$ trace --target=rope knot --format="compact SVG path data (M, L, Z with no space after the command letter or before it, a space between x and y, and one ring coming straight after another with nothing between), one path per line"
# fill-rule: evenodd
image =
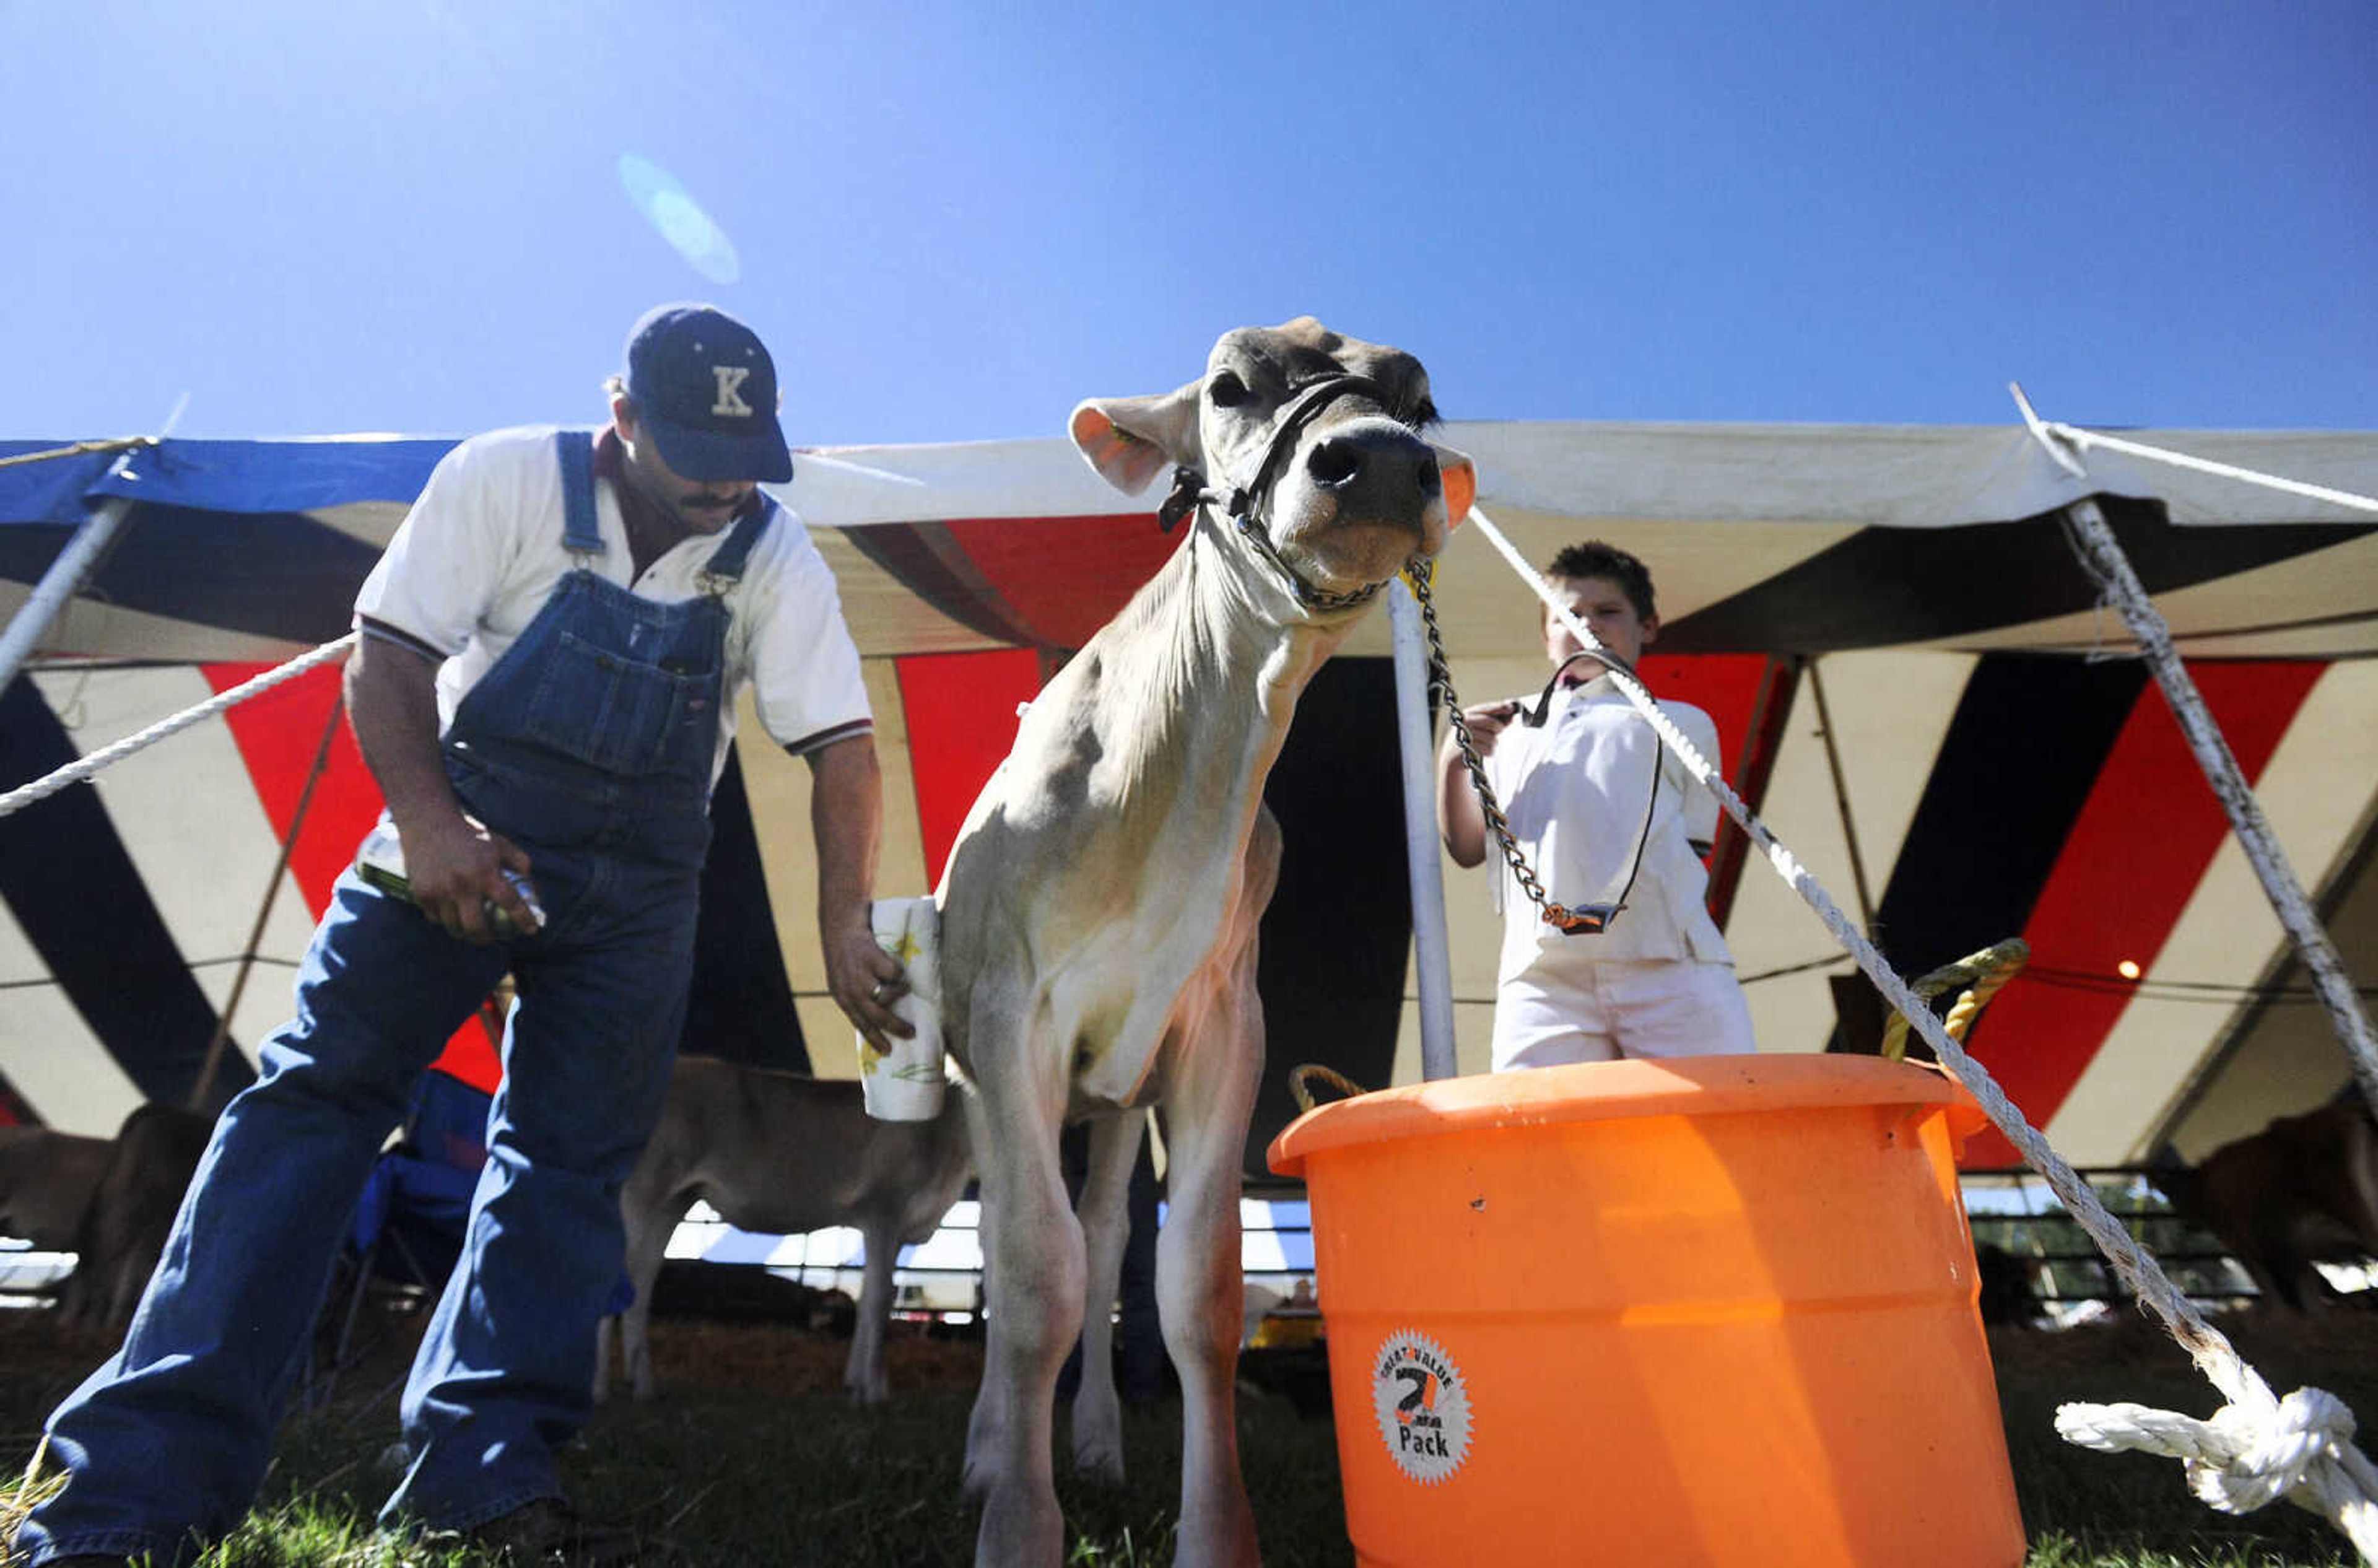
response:
M2364 1541L2378 1475L2352 1444L2356 1420L2341 1400L2323 1390L2304 1387L2274 1403L2228 1404L2207 1421L2133 1404L2062 1406L2057 1413L2056 1429L2068 1442L2108 1453L2134 1449L2182 1459L2191 1490L2201 1501L2222 1512L2241 1515L2285 1497L2341 1525L2359 1545Z
M2236 1450L2217 1466L2208 1459L2191 1459L2186 1466L2192 1492L2211 1506L2228 1513L2245 1514L2314 1484L2313 1467L2350 1445L2357 1430L2354 1416L2339 1398L2318 1388L2300 1388L2284 1396L2275 1411L2253 1413L2231 1404L2216 1414L2212 1425L2234 1436Z

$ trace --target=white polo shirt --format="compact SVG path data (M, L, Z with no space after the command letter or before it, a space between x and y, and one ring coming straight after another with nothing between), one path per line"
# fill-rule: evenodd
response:
M1720 808L1605 674L1555 694L1541 729L1516 721L1501 731L1484 766L1501 807L1548 898L1567 906L1616 901L1641 837L1642 862L1621 914L1599 935L1565 935L1543 922L1506 866L1497 864L1496 903L1507 914L1498 977L1507 983L1543 965L1559 972L1603 960L1682 960L1731 964L1731 955L1705 906L1707 873L1691 844L1712 840ZM1712 764L1720 757L1716 726L1706 712L1688 703L1664 702L1660 706ZM1648 838L1643 837L1655 758L1661 773ZM1490 833L1487 853L1501 858Z
M443 459L358 592L354 614L366 634L391 637L437 660L440 726L450 724L462 695L511 647L577 560L563 547L564 503L552 425L499 430L463 441ZM780 516L751 550L740 578L725 596L729 614L715 780L731 739L736 698L749 685L769 736L799 754L872 728L858 652L842 616L835 580L796 514L780 508ZM607 581L656 603L677 603L703 593L698 577L730 531L682 539L634 580L625 522L614 485L600 480L594 485L599 533L606 548L587 564Z

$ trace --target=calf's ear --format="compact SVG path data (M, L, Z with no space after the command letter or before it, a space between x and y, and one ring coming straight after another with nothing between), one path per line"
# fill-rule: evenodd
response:
M1127 495L1138 495L1159 474L1176 464L1197 466L1200 459L1197 421L1200 381L1193 381L1169 394L1085 401L1075 409L1070 423L1071 437L1087 461L1111 484Z
M1451 448L1433 444L1437 460L1447 515L1447 533L1461 524L1474 505L1478 488L1473 463L1468 455Z

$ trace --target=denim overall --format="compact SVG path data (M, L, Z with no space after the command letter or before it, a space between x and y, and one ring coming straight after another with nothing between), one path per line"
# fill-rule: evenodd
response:
M404 1119L424 1071L508 969L518 990L464 1247L416 1357L402 1406L410 1467L381 1517L461 1529L560 1492L555 1451L589 1412L596 1321L622 1267L619 1192L656 1120L685 1009L723 679L727 592L775 513L769 502L740 521L709 562L704 595L671 605L643 600L583 568L600 550L588 436L566 431L556 441L564 478L566 544L579 561L510 651L468 691L443 739L448 772L467 811L527 851L546 923L536 935L483 947L450 937L413 905L342 875L296 981L296 1017L263 1045L259 1080L225 1108L122 1349L59 1408L49 1424L52 1456L75 1471L69 1487L26 1522L18 1546L33 1556L154 1551L166 1562L190 1532L217 1538L245 1516L264 1475L275 1421L299 1371L329 1274L361 1188L390 1130Z

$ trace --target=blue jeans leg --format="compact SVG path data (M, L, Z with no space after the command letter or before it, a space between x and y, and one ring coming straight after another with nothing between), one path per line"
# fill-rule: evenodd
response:
M342 883L300 968L296 1018L263 1046L259 1081L234 1099L219 1120L121 1349L58 1408L48 1426L52 1455L73 1473L71 1484L26 1521L17 1544L36 1563L62 1554L155 1552L162 1562L191 1538L227 1534L251 1505L269 1456L272 1430L301 1360L326 1280L364 1179L390 1131L403 1119L422 1071L501 975L503 954L450 940L410 905L366 890L350 875Z
M620 1275L624 1248L619 1194L657 1119L682 1018L692 954L696 876L613 864L596 873L583 920L515 956L518 1000L506 1042L506 1079L491 1113L490 1155L474 1197L465 1245L417 1357L403 1400L403 1425L414 1465L381 1517L463 1529L560 1490L557 1450L588 1418L598 1319ZM616 912L609 921L594 918L600 904Z

